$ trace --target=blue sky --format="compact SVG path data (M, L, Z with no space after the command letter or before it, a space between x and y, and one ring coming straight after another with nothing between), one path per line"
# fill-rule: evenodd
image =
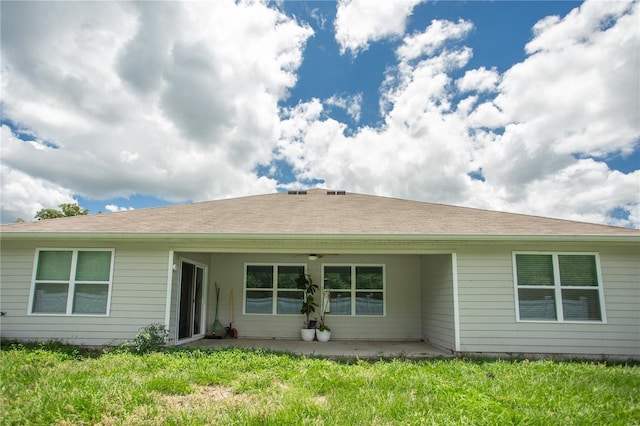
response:
M624 226L640 226L640 139L638 2L474 1L419 1L375 2L355 1L295 1L264 4L224 1L210 3L152 2L119 4L107 2L2 2L2 223L32 219L37 209L75 201L93 213L274 192L294 188L318 186L372 194Z

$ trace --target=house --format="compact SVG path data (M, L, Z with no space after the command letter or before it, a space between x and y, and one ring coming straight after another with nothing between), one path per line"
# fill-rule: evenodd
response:
M173 345L191 341L210 334L216 309L215 285L220 288L218 318L226 325L232 319L241 337L299 339L303 316L298 312L303 295L290 283L300 272L308 273L330 298L327 320L335 340L423 340L456 353L517 353L640 358L640 230L335 191L313 189L138 210L5 225L1 230L1 338L35 340L58 339L84 345L114 344L134 337L140 328L153 323L167 324Z

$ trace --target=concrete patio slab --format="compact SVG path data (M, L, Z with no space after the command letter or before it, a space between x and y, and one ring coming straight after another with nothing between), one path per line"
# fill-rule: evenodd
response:
M435 347L426 342L418 341L338 341L320 342L316 341L306 342L299 340L273 339L203 339L181 345L185 347L214 349L219 348L236 347L268 350L291 353L302 356L321 357L341 359L417 359L450 358L455 356L451 353Z

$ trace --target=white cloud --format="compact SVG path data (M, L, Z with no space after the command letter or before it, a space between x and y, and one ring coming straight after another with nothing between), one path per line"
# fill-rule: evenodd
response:
M350 96L347 95L341 96L334 95L324 101L326 105L338 107L345 110L348 115L356 122L360 121L361 110L361 106L363 98L362 93L360 93Z
M507 117L491 102L486 102L479 105L468 117L468 125L472 128L488 127L493 129L501 127L508 123Z
M123 163L133 163L137 160L139 159L140 155L138 152L134 153L127 151L129 150L125 150L121 152L121 154L120 158Z
M20 218L27 221L34 220L36 212L43 208L54 208L63 203L76 203L72 194L66 189L53 183L10 168L0 164L0 176L1 180L0 189L2 204L2 210L0 216L1 223L11 223ZM5 125L2 129L2 139L4 144L10 136Z
M439 56L430 57L414 63L401 62L395 70L388 75L384 86L385 122L381 128L361 127L351 136L344 135L345 126L331 119L323 119L321 104L317 100L301 105L290 111L281 131L280 153L293 164L300 180L316 177L325 180L327 186L361 192L446 202L454 202L465 195L468 190L470 154L466 147L471 144L463 118L449 111L450 106L447 100L447 89L451 82L447 72L465 65L471 56L468 48L445 49Z
M35 141L26 145L15 137L3 138L2 165L9 175L26 176L65 193L98 199L135 193L150 194L172 201L196 200L276 191L276 181L255 175L257 165L270 163L279 121L278 103L296 83L296 70L302 60L302 51L313 30L261 3L224 1L212 2L120 3L98 2L8 2L2 5L3 115L12 122L32 130ZM3 206L16 206L14 192L3 193ZM40 193L34 192L38 205L45 201ZM59 149L41 149L53 142ZM19 214L33 215L30 206Z
M600 156L619 151L631 152L640 134L640 101L637 95L640 91L638 72L640 68L640 34L637 30L638 15L638 3L608 2L585 2L564 19L538 26L536 38L528 44L528 51L535 52L523 62L514 66L503 75L495 103L513 122L527 123L529 140L552 145L553 150L559 153L581 153ZM604 21L614 25L603 30L595 23ZM558 33L567 38L560 43Z
M598 157L617 152L630 153L637 145L640 135L640 104L636 95L640 90L637 72L640 66L640 34L637 30L638 4L618 2L586 2L563 19L548 17L535 26L536 37L527 46L530 56L504 73L497 88L499 94L494 101L486 101L471 112L467 120L470 127L495 127L507 124L502 135L478 131L475 139L480 149L475 152L474 161L482 167L486 183L480 186L476 194L493 202L484 206L536 214L588 221L638 227L640 176L638 171L625 174L608 168L605 163L589 159L577 160L575 154ZM613 220L608 213L616 207L629 212L629 220Z
M335 36L342 54L349 50L354 56L360 51L367 50L370 42L390 37L398 37L404 33L407 18L411 13L414 7L425 0L405 0L383 1L355 0L339 0L335 23Z
M393 72L388 73L383 84L383 89L381 99L381 111L388 111L391 120L412 121L423 116L428 109L435 106L440 110L449 110L450 106L448 90L452 80L447 73L462 67L470 60L472 53L469 48L461 48L456 50L445 50L439 55L422 60L414 64L401 61Z
M585 2L579 7L574 9L562 19L557 16L549 16L539 21L533 28L535 38L525 46L527 53L534 53L540 51L561 51L579 44L587 43L593 37L599 37L602 30L613 24L618 18L634 7L631 1L595 1ZM634 21L637 25L637 16ZM628 35L633 38L633 33Z
M488 70L484 67L479 68L466 71L463 77L462 77L456 81L456 85L461 92L469 92L473 91L478 92L494 92L500 80L500 76L495 68Z
M257 165L275 167L276 159L291 163L299 187L314 179L324 180L324 186L361 192L621 225L640 225L640 172L623 174L590 157L631 152L640 138L638 6L638 2L586 2L564 18L546 18L535 26L533 40L525 47L529 56L500 75L496 69L480 68L463 72L474 52L462 42L473 26L469 21L434 21L421 32L406 35L396 43L397 65L388 69L380 89L382 124L348 129L346 124L328 117L327 108L343 108L357 123L363 98L361 94L305 100L292 109L278 106L295 84L306 40L312 35L311 29L258 2L168 2L156 8L140 3L79 2L8 2L2 6L3 114L34 140L22 143L6 125L2 130L2 222L19 217L31 219L38 209L72 201L76 195L97 199L143 193L173 201L219 198L276 191L276 180L255 175ZM382 38L402 37L406 20L417 2L362 2L339 2L335 27L340 49L356 54ZM613 209L628 212L629 220L609 217ZM110 204L106 209L119 210L125 207ZM484 181L473 178L480 170Z
M622 225L627 226L638 223L637 213L640 206L632 194L637 194L640 182L640 171L627 174L609 170L606 164L589 159L576 161L554 172L529 181L522 192L523 197L512 203L508 207L535 215L559 217L574 220ZM607 217L609 212L614 207L621 207L633 214L628 221L617 221ZM576 190L576 188L586 188L583 190Z
M320 29L324 30L326 25L327 19L320 11L318 8L315 8L310 11L310 15Z
M432 55L448 41L461 39L467 35L473 28L473 23L461 19L456 23L445 20L433 20L429 26L422 32L405 37L402 44L396 51L398 57L405 61L413 60L423 56L428 56Z
M317 100L293 109L284 124L288 132L281 132L280 153L293 164L300 179L324 179L325 186L357 191L594 222L638 227L640 172L623 173L609 169L604 162L588 159L577 159L572 153L581 152L590 155L631 149L640 137L637 78L639 43L639 33L634 30L638 6L601 10L607 3L601 2L595 8L601 11L599 22L607 21L607 25L593 26L588 34L582 30L558 52L544 43L544 25L537 26L533 54L501 75L494 69L472 69L454 83L449 75L467 65L472 51L454 44L466 30L453 24L436 21L421 34L408 35L397 50L398 64L387 76L383 85L381 101L384 124L378 128L362 127L352 134L345 136L343 124L323 117L321 104ZM482 103L477 95L464 98L453 107L452 102L459 91L482 93ZM568 36L573 31L564 27L564 20L545 25ZM608 215L615 208L628 212L629 219L615 219ZM442 34L441 28L456 29L430 43L427 34ZM593 6L586 3L569 16L578 15ZM470 174L482 170L484 181L473 179Z
M106 206L105 204L105 209L109 212L117 212L134 210L134 208L132 207L124 207L113 204L107 204Z

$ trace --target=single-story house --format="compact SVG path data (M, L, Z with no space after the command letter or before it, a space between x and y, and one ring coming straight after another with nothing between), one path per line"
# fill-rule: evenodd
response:
M303 316L299 313L303 293L291 284L299 273L307 273L329 299L326 323L332 330L332 340L422 340L455 353L542 354L640 358L640 230L320 189L312 189L121 212L72 217L1 226L1 338L31 340L57 339L84 345L116 344L134 337L140 328L157 322L167 325L172 345L193 341L211 333L216 313L216 285L220 290L217 318L227 326L231 319L241 338L299 339Z

